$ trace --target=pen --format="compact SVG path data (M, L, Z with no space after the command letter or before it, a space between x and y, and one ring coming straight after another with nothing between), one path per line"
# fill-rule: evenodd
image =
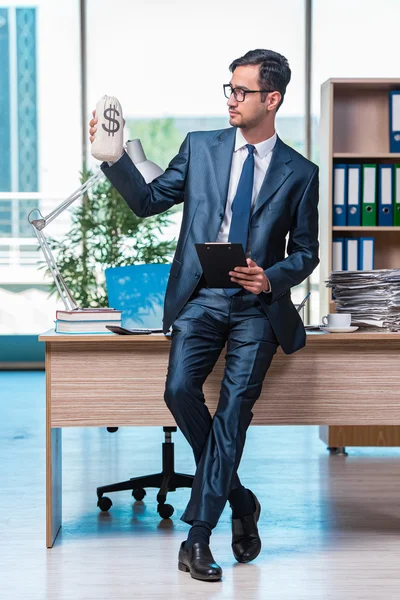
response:
M311 293L312 292L308 292L308 293L300 304L297 308L297 312L301 312L300 311L303 307L308 299Z

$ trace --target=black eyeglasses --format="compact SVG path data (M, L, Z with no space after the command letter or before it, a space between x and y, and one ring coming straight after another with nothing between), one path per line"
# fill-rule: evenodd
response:
M251 93L269 93L276 90L269 89L271 90L245 90L239 87L234 88L229 84L224 84L223 87L225 97L229 99L232 93L233 93L236 101L241 102L245 101L246 94Z

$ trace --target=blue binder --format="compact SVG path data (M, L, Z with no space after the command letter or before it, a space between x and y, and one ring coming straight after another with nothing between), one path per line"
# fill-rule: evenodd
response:
M379 172L378 187L378 226L393 226L393 169L392 165L382 165L378 165Z
M374 270L374 238L370 237L359 238L359 270Z
M333 226L346 226L347 222L347 200L348 178L348 164L335 164L333 171Z
M334 238L332 242L332 271L341 271L345 270L345 238Z
M345 238L345 271L357 271L359 266L359 242L358 238Z
M362 179L361 172L361 164L348 164L348 183L347 206L347 226L361 226L361 183Z
M389 94L389 126L390 152L400 152L400 91L391 91Z

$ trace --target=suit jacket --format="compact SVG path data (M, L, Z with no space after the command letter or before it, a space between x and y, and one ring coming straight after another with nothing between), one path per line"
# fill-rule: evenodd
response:
M165 296L163 328L167 331L192 294L202 274L194 244L215 241L224 216L236 133L236 127L221 130L188 133L176 157L172 160L163 174L147 184L126 153L111 167L105 162L101 166L105 174L137 216L146 217L166 211L175 204L184 202L182 224ZM281 141L278 136L268 169L252 212L249 230L249 244L253 260L263 268L271 284L272 292L259 294L259 299L284 352L289 355L304 346L306 339L303 323L292 302L290 289L308 277L318 264L318 167ZM286 259L285 254L287 233L289 235Z

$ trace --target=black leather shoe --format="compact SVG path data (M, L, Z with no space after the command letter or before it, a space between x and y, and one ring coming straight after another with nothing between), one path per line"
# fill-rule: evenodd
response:
M252 561L258 556L261 550L261 540L258 531L257 523L260 517L261 507L257 498L251 491L256 507L255 512L250 515L240 518L232 518L232 548L234 556L238 562L245 563Z
M185 572L190 572L191 577L197 579L205 581L217 581L221 579L222 575L222 568L216 564L213 557L209 546L203 542L194 543L187 551L185 548L185 542L182 542L179 552L178 561L178 570Z

